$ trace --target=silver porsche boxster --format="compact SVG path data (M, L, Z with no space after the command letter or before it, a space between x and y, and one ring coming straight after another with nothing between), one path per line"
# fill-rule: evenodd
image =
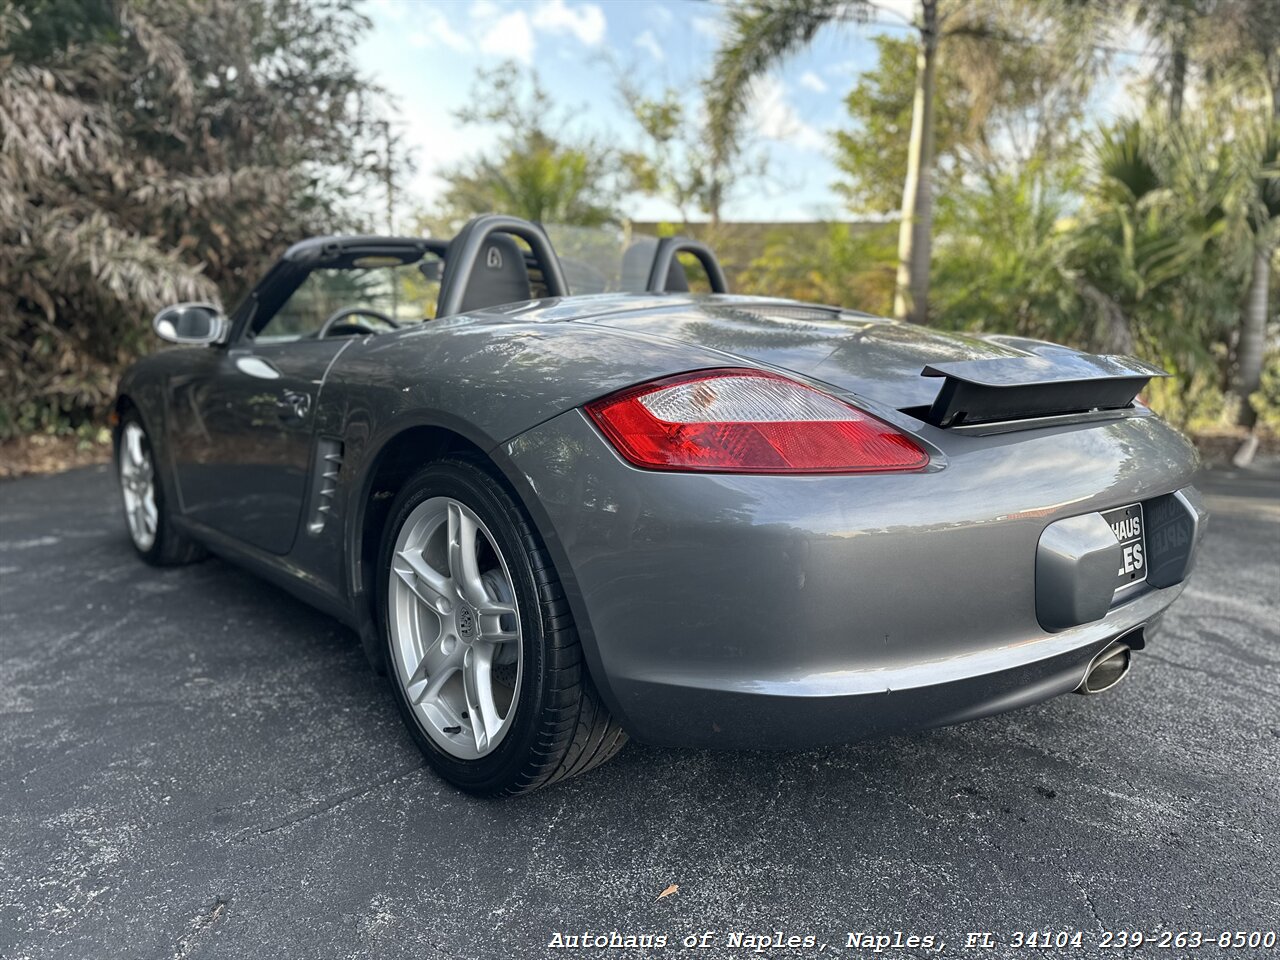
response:
M1193 481L1194 449L1136 398L1157 369L1133 358L1092 355L1037 340L949 334L838 308L729 294L713 251L690 239L636 239L613 268L557 254L542 227L496 214L471 221L454 239L317 237L292 246L229 316L210 304L175 304L154 318L159 337L183 345L139 360L122 379L114 416L117 464L128 531L141 558L156 565L190 562L210 551L251 569L351 625L376 669L385 672L405 722L435 770L462 789L494 797L530 791L601 764L633 736L648 743L739 748L801 748L968 720L1074 690L1096 694L1119 682L1183 587L1207 519ZM687 276L696 273L711 293L688 293Z

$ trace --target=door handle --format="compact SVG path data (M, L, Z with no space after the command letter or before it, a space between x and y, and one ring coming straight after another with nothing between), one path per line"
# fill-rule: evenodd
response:
M267 380L280 379L280 372L272 365L262 358L251 356L240 356L235 359L235 366L238 371L252 377Z

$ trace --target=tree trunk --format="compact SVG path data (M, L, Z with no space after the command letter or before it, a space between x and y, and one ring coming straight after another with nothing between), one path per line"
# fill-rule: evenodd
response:
M1269 243L1260 242L1255 252L1252 275L1244 309L1238 351L1238 370L1237 389L1241 400L1237 418L1238 425L1252 427L1257 416L1248 400L1249 396L1259 389L1264 356L1266 327L1268 316L1268 291L1272 250Z
M1180 37L1179 41L1172 54L1170 69L1169 114L1171 122L1175 124L1179 124L1183 107L1188 60L1185 44L1185 37Z
M723 202L723 194L724 180L722 175L720 162L713 160L709 168L710 176L706 193L706 211L713 227L719 226L721 219L721 210Z
M921 35L917 61L917 75L906 174L904 185L898 251L898 266L894 302L894 317L925 324L928 319L928 303L932 210L932 177L934 158L934 110L938 33L937 0L921 0Z

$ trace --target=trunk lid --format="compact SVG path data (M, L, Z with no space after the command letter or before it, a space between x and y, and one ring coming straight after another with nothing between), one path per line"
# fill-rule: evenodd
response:
M947 362L1034 355L1031 350L960 334L944 332L849 311L773 300L713 297L667 304L657 308L605 313L576 321L678 340L801 374L898 409L930 404L940 391L940 379L920 376L925 365Z

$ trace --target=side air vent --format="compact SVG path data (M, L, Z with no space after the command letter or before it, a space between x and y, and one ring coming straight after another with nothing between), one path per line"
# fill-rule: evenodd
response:
M329 438L321 438L318 443L316 467L313 473L311 497L311 513L307 527L308 534L317 535L323 531L326 521L332 514L338 479L343 460L341 441Z

